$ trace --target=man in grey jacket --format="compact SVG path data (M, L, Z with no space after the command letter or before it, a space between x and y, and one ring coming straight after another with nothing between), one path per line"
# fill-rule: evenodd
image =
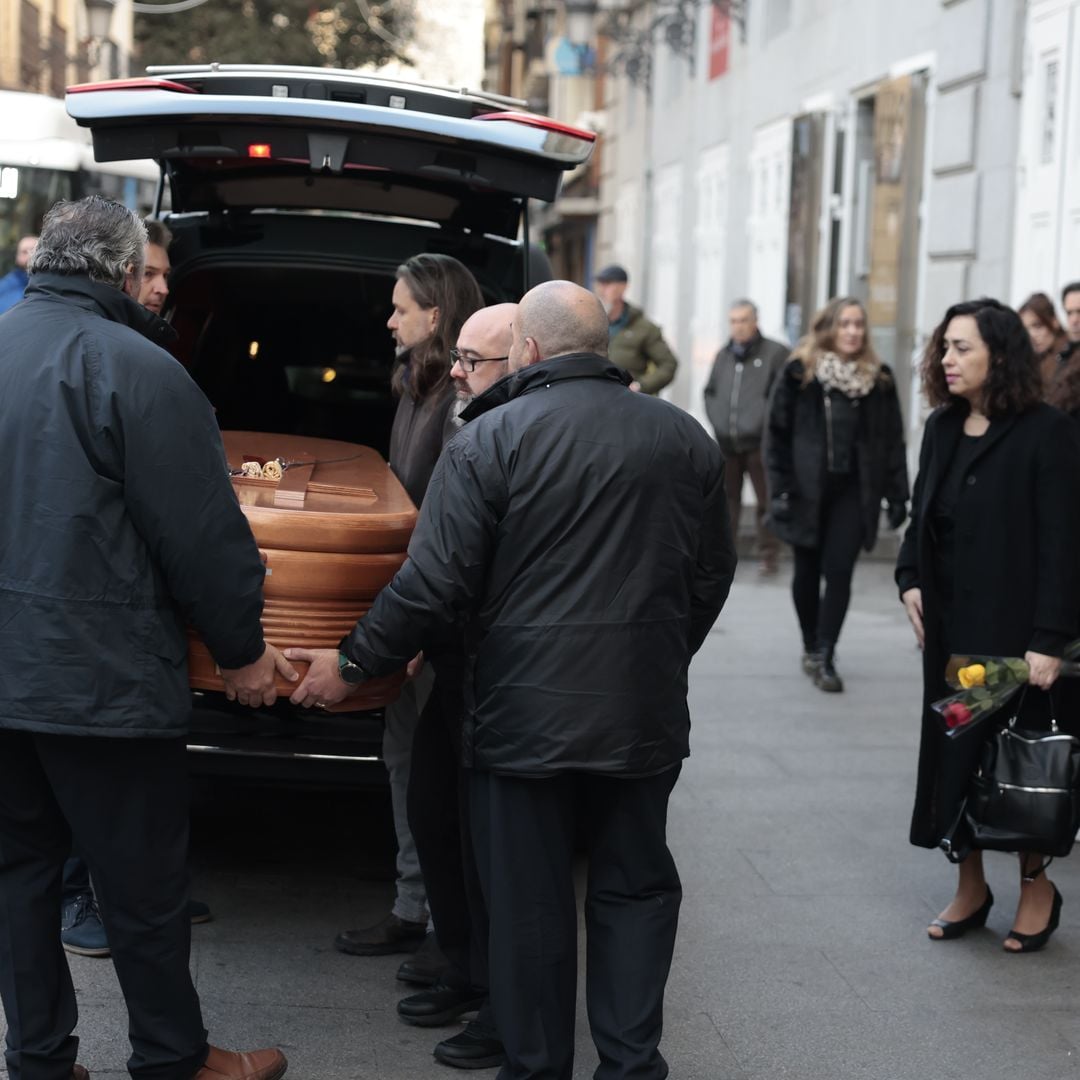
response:
M731 339L717 354L711 375L704 392L706 411L726 461L725 482L732 526L737 535L744 475L749 474L757 503L757 531L761 573L769 575L777 571L778 542L765 525L765 509L768 503L761 449L771 390L790 353L786 345L763 337L758 329L758 310L750 300L740 299L732 305L729 316Z

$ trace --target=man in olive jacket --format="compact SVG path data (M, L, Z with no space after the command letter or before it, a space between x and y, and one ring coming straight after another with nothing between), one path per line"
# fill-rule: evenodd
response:
M611 362L630 374L637 388L645 394L655 395L674 380L678 364L677 359L663 337L660 327L649 320L641 309L625 302L625 294L628 284L628 274L622 266L612 265L601 270L596 277L596 292L607 311L609 323L609 343L607 355Z
M464 625L466 652L463 758L467 766L474 841L490 919L490 991L497 1029L508 1059L503 1078L569 1077L572 1073L577 965L573 864L579 826L591 857L585 913L588 936L588 1009L603 1075L662 1080L668 1069L659 1051L664 990L674 948L681 884L666 842L667 801L689 749L688 667L726 600L736 563L723 488L723 455L704 429L678 407L628 390L627 376L605 358L607 319L596 298L570 282L548 282L524 296L515 319L509 376L477 398L463 415L471 421L447 445L432 477L405 565L340 647L317 657L293 701L338 700L348 691L343 681L398 668L442 628Z
M26 299L0 319L0 437L5 467L0 493L0 991L7 1020L7 1067L10 1080L87 1076L75 1063L77 1002L59 935L62 869L73 843L90 867L119 981L129 1011L130 1075L154 1080L273 1079L285 1072L285 1060L277 1049L240 1055L209 1047L189 969L187 762L185 740L190 709L185 622L197 628L223 672L229 696L249 705L273 704L275 670L295 678L291 665L263 640L261 625L263 564L233 492L213 411L184 368L158 345L172 330L134 300L142 275L146 229L137 216L118 204L96 196L50 210L32 261Z
M749 474L756 500L757 534L761 573L771 574L777 571L778 542L765 523L768 498L762 444L772 389L790 354L790 347L762 336L759 329L757 308L750 300L735 301L729 312L730 341L717 353L709 380L704 390L706 411L725 459L725 479L733 528L737 535L741 512L744 477Z

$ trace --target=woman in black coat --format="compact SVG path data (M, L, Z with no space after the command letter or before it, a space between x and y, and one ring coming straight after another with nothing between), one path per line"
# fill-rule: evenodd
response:
M793 597L804 642L803 668L823 691L842 691L843 684L835 669L834 650L848 608L854 567L860 548L871 550L875 544L883 499L888 503L890 524L897 529L905 519L908 490L903 424L892 371L880 362L868 340L866 313L859 300L838 297L815 317L811 333L798 347L779 378L770 408L766 445L771 520L774 533L794 547Z
M934 333L923 360L923 385L930 404L938 407L926 423L910 523L898 558L896 581L923 654L925 700L911 843L930 848L939 846L954 824L990 726L947 739L929 704L950 693L943 677L950 654L1022 655L1030 663L1032 685L1048 691L1058 677L1063 647L1078 636L1080 606L1080 441L1070 419L1040 401L1042 384L1028 337L1017 314L992 299L954 304ZM1056 926L1062 898L1046 877L1033 871L1042 859L1031 855L1022 865L1021 898L1006 949L1029 952L1043 945ZM934 940L955 937L985 921L993 899L984 875L981 851L974 851L960 865L957 895L928 930ZM1023 704L1045 726L1049 706L1045 695L1028 693ZM1068 721L1071 709L1057 690L1052 698L1059 721Z

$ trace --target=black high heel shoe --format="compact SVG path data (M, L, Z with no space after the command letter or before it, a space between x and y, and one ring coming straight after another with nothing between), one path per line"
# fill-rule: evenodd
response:
M933 941L940 941L954 939L961 937L969 930L980 928L984 926L994 902L992 891L987 885L986 898L982 906L970 916L958 921L949 921L938 918L934 919L929 926L940 928L942 932L940 936L930 935L928 927L928 937Z
M1020 949L1011 949L1005 946L1005 951L1012 953L1028 953L1040 950L1047 944L1054 931L1058 928L1063 899L1055 884L1051 883L1054 895L1050 917L1047 926L1040 932L1033 934L1024 934L1012 929L1006 939L1014 939L1020 943Z

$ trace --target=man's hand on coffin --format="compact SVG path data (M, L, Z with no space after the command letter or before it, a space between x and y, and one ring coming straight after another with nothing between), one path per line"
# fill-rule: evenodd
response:
M309 663L310 669L290 698L291 703L306 708L320 708L340 702L356 689L340 677L339 653L337 649L308 649L292 647L285 650L285 656L291 660Z
M279 695L275 686L275 675L280 674L291 682L298 681L299 675L280 650L268 642L262 655L255 663L236 669L220 668L228 699L237 701L242 705L254 707L273 705Z

